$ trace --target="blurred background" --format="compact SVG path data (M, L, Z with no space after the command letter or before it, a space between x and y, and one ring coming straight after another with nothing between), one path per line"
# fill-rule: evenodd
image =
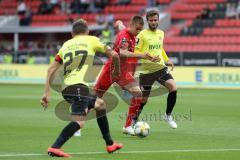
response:
M113 41L116 30L114 22L121 19L126 26L132 16L138 14L144 16L147 10L153 8L158 9L160 13L160 28L165 31L164 47L168 55L177 67L172 73L180 87L202 87L225 88L240 88L240 28L240 1L236 0L0 0L0 82L7 83L11 82L16 83L43 83L47 66L54 60L54 57L63 42L71 38L71 23L78 18L83 18L87 20L90 26L91 34L100 37L105 44ZM96 58L94 63L97 67L101 67L106 57L100 54L96 55L100 58Z

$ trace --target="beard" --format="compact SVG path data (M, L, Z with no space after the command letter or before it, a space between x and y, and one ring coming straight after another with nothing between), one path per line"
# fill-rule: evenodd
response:
M152 30L156 30L158 28L158 24L154 25L150 25L149 23L149 29Z

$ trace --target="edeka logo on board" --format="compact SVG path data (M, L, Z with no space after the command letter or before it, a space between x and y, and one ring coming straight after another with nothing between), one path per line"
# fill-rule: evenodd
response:
M210 83L225 83L236 84L240 84L240 73L209 73L208 78Z
M15 78L19 76L18 70L12 69L0 69L0 78Z

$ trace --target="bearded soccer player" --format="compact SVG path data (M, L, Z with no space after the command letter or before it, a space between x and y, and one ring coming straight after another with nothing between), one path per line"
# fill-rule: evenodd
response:
M142 93L140 89L139 85L135 80L133 76L133 75L135 71L138 59L138 58L147 59L154 61L157 60L150 56L146 53L133 53L136 41L135 40L136 36L143 28L144 22L142 17L140 16L133 16L128 27L122 30L118 33L116 37L114 49L120 56L120 68L121 72L119 77L115 78L111 77L111 73L114 68L112 65L112 61L113 60L109 59L104 66L102 71L97 81L94 89L98 97L102 97L111 85L115 82L125 90L129 91L133 96L134 97L131 102L131 106L135 108L139 108L141 106L135 106L140 104L142 96ZM131 135L135 135L134 130L130 127L125 127L124 125L123 129L123 133Z
M159 14L156 10L151 10L147 12L146 17L148 24L148 29L145 29L140 32L137 37L137 43L135 47L135 52L138 53L148 52L152 56L159 56L160 61L156 63L150 62L152 61L142 59L142 63L143 71L139 78L140 87L141 87L143 95L143 100L139 106L138 113L137 115L132 115L130 111L128 114L128 117L132 116L132 123L137 120L143 108L146 104L151 91L152 85L156 81L164 86L168 89L169 93L167 99L167 103L166 112L164 118L171 128L177 128L177 125L172 116L172 112L176 102L177 94L177 89L176 84L172 76L168 70L167 65L171 66L173 71L174 66L166 54L165 49L164 51L163 46L164 32L158 29L159 19Z
M55 60L49 67L46 81L44 94L41 100L42 106L46 109L48 106L49 102L50 86L50 82L54 74L60 67L64 67L64 72L63 74L59 72L60 76L63 76L64 82L62 89L62 94L64 98L71 106L71 110L72 114L71 118L72 120L62 131L56 140L48 150L48 154L52 156L68 158L72 156L64 152L60 149L73 135L76 131L83 127L88 111L95 108L97 115L97 121L103 137L105 141L106 145L106 150L110 153L122 148L123 144L116 143L112 140L109 129L108 122L106 115L106 107L104 101L100 98L96 96L91 94L89 90L89 84L85 82L84 83L82 69L83 65L87 62L87 65L93 65L93 57L96 51L105 53L113 59L114 69L112 73L114 77L118 76L120 72L119 63L119 58L118 54L109 47L102 44L98 38L93 36L88 35L89 32L87 24L85 20L81 19L73 23L72 32L73 38L65 42L59 51L55 58Z

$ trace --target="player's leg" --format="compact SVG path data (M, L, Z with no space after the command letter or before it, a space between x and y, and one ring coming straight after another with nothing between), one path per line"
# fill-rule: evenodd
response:
M106 105L104 101L100 98L96 98L95 102L95 106L94 107L96 111L97 118L97 122L102 134L104 141L105 139L106 146L106 150L110 153L111 153L122 148L123 146L122 144L114 142L112 139L110 134L108 120L106 114Z
M154 81L153 76L152 78L151 74L145 74L140 76L140 85L133 79L132 83L128 83L130 84L124 86L133 96L133 98L131 100L131 104L129 108L129 110L124 128L123 127L123 131L125 131L125 133L132 135L131 132L133 132L132 125L133 124L137 121L142 109L144 108L142 107L146 104L147 98L149 95L147 91L145 91L145 96L143 92L141 92L140 86L142 85L150 86L149 92L150 94L151 86ZM132 76L128 76L130 77ZM131 78L127 78L129 79Z
M104 70L103 70L97 81L96 85L94 87L94 91L97 97L101 97L100 98L96 98L96 102L94 102L94 105L93 105L96 111L97 122L102 134L107 146L107 151L110 153L121 148L121 144L114 144L110 135L109 126L107 117L106 112L106 107L104 102L101 98L108 89L112 84L113 82L111 79L110 71ZM119 147L116 147L117 146Z
M176 102L177 96L177 89L175 81L172 79L170 79L166 81L165 84L165 85L169 92L167 100L167 106L166 113L167 115L171 115L172 112Z
M132 94L133 98L131 98L131 103L129 107L128 113L125 124L123 128L123 132L124 134L135 135L134 131L132 127L133 123L134 123L133 119L135 118L138 112L140 105L140 104L142 100L142 93L140 88L137 82L134 81L124 86L124 90L125 89L130 93Z
M167 72L166 68L165 70L165 72L158 80L158 82L164 85L168 90L169 91L167 99L167 103L165 119L166 121L170 126L171 127L175 129L176 127L177 129L177 125L176 123L173 119L172 114L173 109L176 103L177 95L177 87L175 82L171 74Z
M106 144L107 145L112 145L113 143L113 141L110 135L108 120L106 116L106 105L104 101L100 98L96 98L95 106L94 107L96 111L97 121L98 125L100 129Z
M83 127L86 116L82 116L74 115L72 117L72 121L67 125L65 127L61 132L57 139L56 140L50 148L48 148L48 153L50 156L63 157L68 158L72 156L66 153L65 153L61 150L60 149L73 135L76 131Z
M142 102L141 100L140 106L138 110L138 112L135 118L134 117L134 121L138 121L138 119L143 109L147 102L150 95L151 89L156 77L153 72L149 74L141 74L139 78L139 83L142 93L143 97L142 98Z
M134 121L137 122L142 111L144 107L147 103L151 90L152 86L150 85L145 85L141 86L142 90L141 88L143 95L142 100L140 104L140 106L137 113L136 117L134 117Z
M70 155L65 153L61 150L60 149L73 135L76 131L83 127L88 109L89 101L88 94L89 96L89 90L86 86L77 84L77 85L68 86L68 87L64 89L62 93L65 100L71 104L72 117L71 115L72 121L67 125L66 125L64 129L63 129L58 137L50 148L48 148L48 154L51 156L64 157L69 158L67 157L72 157Z
M177 95L177 89L175 81L172 79L170 79L165 82L166 89L167 88L168 88L169 92L167 99L167 106L166 111L165 120L169 125L171 128L175 129L177 128L177 124L174 120L172 116L172 112L176 103Z
M108 68L104 66L104 67L101 73L100 74L99 78L98 78L94 87L94 91L96 96L101 98L101 96L102 98L104 94L114 82L112 81L111 76L111 70Z
M48 154L51 156L64 157L69 158L67 157L72 157L70 155L65 153L61 150L60 149L73 135L73 134L81 128L83 128L86 117L86 114L81 114L83 113L82 110L79 112L79 108L84 107L78 103L73 103L71 107L73 111L72 114L72 120L69 124L64 127L66 128L63 129L58 137L50 148L48 148Z

